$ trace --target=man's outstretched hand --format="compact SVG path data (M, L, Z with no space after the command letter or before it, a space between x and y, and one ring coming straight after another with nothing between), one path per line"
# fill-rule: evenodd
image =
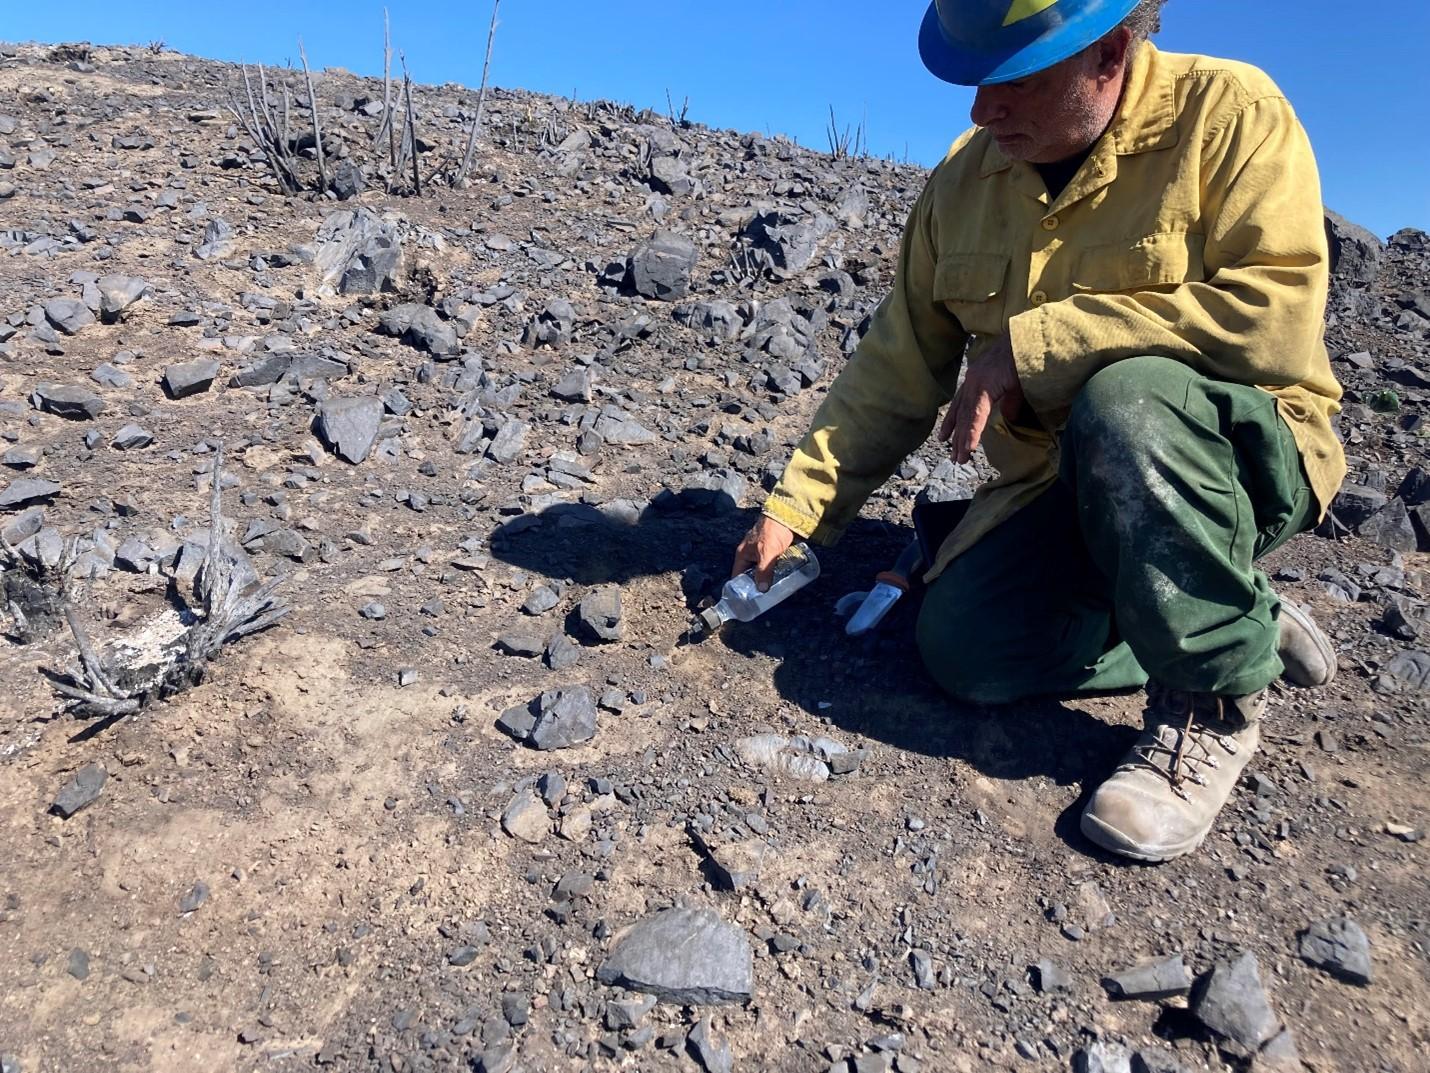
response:
M1014 420L1023 404L1024 396L1018 376L1010 341L1006 336L995 340L968 361L964 379L943 419L938 434L939 442L951 442L951 452L955 461L961 464L968 462L978 446L996 405L1007 420Z
M768 591L773 579L773 567L776 561L794 542L795 534L787 527L771 518L762 515L743 539L737 548L731 576L735 577L754 567L756 585L760 592Z

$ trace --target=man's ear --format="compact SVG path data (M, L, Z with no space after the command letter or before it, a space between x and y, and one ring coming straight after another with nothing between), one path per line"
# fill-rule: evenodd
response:
M1132 37L1131 31L1124 27L1119 27L1106 35L1096 43L1097 74L1100 81L1110 81L1118 77L1125 68Z

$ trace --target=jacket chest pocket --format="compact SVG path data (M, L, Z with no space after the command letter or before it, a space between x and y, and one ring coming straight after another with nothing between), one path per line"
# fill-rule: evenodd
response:
M1086 248L1078 258L1071 288L1076 293L1101 293L1166 289L1190 282L1203 282L1206 277L1204 258L1205 236L1186 232L1166 232L1149 235L1135 240Z
M964 331L971 335L992 336L1003 334L1006 297L1005 288L1010 260L1008 256L999 254L958 253L941 256L936 264L933 299L943 303L958 320Z

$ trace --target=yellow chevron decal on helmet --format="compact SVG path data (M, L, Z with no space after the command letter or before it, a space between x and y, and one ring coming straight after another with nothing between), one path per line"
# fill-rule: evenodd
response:
M1013 0L1003 23L1004 27L1013 25L1042 12L1055 4L1059 0Z

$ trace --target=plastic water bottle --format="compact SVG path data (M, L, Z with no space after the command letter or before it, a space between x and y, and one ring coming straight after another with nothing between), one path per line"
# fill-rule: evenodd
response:
M721 598L715 605L700 613L691 629L695 635L713 634L732 619L744 622L752 621L816 579L820 573L820 563L806 544L798 542L780 556L774 564L772 582L768 590L762 593L757 589L753 569L731 579L724 585Z

